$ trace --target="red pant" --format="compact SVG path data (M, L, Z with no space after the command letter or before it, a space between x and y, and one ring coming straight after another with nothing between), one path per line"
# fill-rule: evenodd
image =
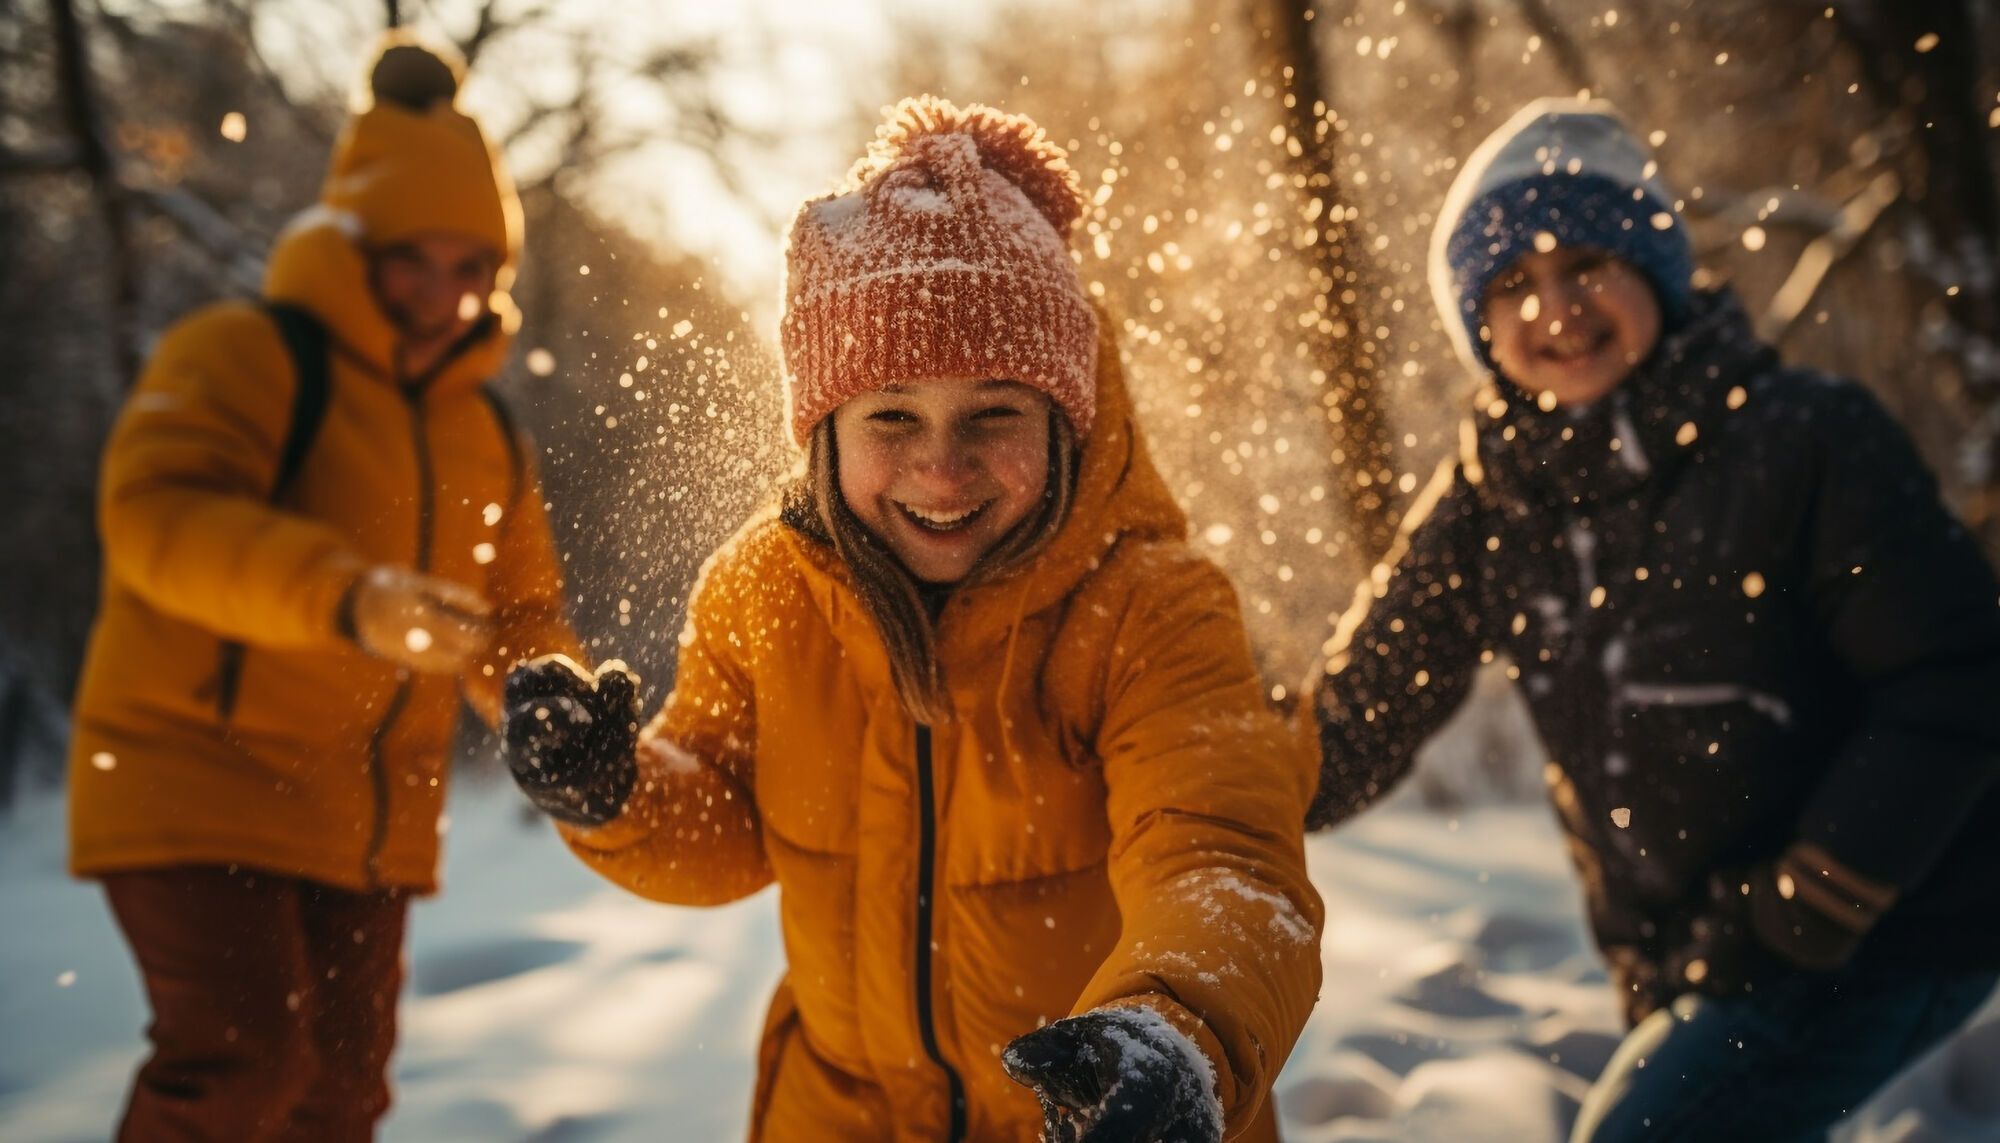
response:
M154 1018L147 1032L154 1049L137 1076L118 1138L126 1143L178 1140L366 1142L390 1103L386 1068L394 1042L407 898L398 892L355 893L247 869L189 866L108 875L102 879L114 914L137 961Z

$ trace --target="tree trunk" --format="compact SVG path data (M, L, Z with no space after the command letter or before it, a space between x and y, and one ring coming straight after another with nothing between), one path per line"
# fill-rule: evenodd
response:
M1391 547L1398 515L1390 494L1395 482L1393 441L1379 386L1383 347L1375 340L1377 284L1359 239L1341 201L1335 112L1326 105L1324 71L1314 35L1314 13L1310 0L1249 0L1250 23L1260 40L1269 76L1283 94L1288 157L1296 185L1303 187L1302 219L1318 236L1306 249L1322 321L1305 332L1320 339L1316 356L1326 364L1327 385L1323 399L1329 424L1331 467L1337 489L1351 509L1350 548L1370 565Z
M57 51L56 63L65 119L78 149L77 159L90 179L111 247L113 278L112 322L120 372L127 386L137 380L141 364L139 317L141 288L138 258L133 241L130 205L120 178L118 159L108 139L92 77L84 29L71 0L49 0Z
M1836 5L1841 29L1869 80L1866 86L1883 111L1903 118L1908 140L1917 153L1908 193L1915 218L1912 267L1936 289L1935 319L1926 331L1929 348L1954 358L1983 416L1970 447L1976 484L1967 510L1972 522L1992 544L2000 544L2000 184L1992 164L1980 70L1980 20L1968 0L1876 0L1865 5Z

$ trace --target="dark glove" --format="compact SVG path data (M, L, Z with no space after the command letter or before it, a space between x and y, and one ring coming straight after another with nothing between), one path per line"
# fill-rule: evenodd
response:
M504 742L509 771L532 802L550 816L573 825L600 825L621 814L637 778L636 753L639 723L637 681L617 660L605 663L593 675L562 655L550 655L516 666L507 677L504 694Z
M1159 1014L1148 1008L1106 1008L1059 1020L1014 1040L1002 1054L1002 1064L1010 1078L1034 1090L1042 1103L1048 1143L1221 1143L1224 1118L1198 1051Z
M1895 902L1895 889L1850 870L1817 846L1798 841L1775 860L1743 871L1725 871L1711 876L1708 889L1709 908L1692 923L1689 943L1669 962L1676 976L1708 995L1733 995L1772 975L1833 971L1848 963L1880 916Z

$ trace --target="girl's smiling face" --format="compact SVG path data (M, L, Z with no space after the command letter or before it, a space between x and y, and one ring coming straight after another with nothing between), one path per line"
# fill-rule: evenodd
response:
M1041 391L1010 380L933 378L906 382L856 396L833 411L839 492L849 509L921 582L950 585L966 578L980 558L1037 508L1048 484L1051 402Z
M1483 299L1482 317L1490 333L1490 356L1501 374L1533 395L1550 394L1559 405L1586 405L1611 392L1650 353L1660 337L1663 317L1650 285L1639 271L1608 253L1592 247L1560 246L1523 255L1492 280Z

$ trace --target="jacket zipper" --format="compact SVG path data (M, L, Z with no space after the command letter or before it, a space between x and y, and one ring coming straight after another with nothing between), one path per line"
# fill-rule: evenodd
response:
M371 736L369 751L369 769L374 801L371 831L364 857L365 873L370 886L379 885L379 859L387 838L389 820L390 780L386 759L387 735L408 703L413 687L413 677L404 669L384 716ZM433 475L423 399L428 383L405 384L401 393L409 409L417 471L418 512L415 569L420 572L430 571L433 542Z
M964 1090L959 1074L943 1057L935 1033L932 990L932 940L935 887L936 824L931 726L919 723L916 727L918 795L920 805L915 967L915 984L918 1022L922 1043L929 1057L945 1073L950 1099L950 1126L948 1140L957 1143L966 1137L966 1110Z

